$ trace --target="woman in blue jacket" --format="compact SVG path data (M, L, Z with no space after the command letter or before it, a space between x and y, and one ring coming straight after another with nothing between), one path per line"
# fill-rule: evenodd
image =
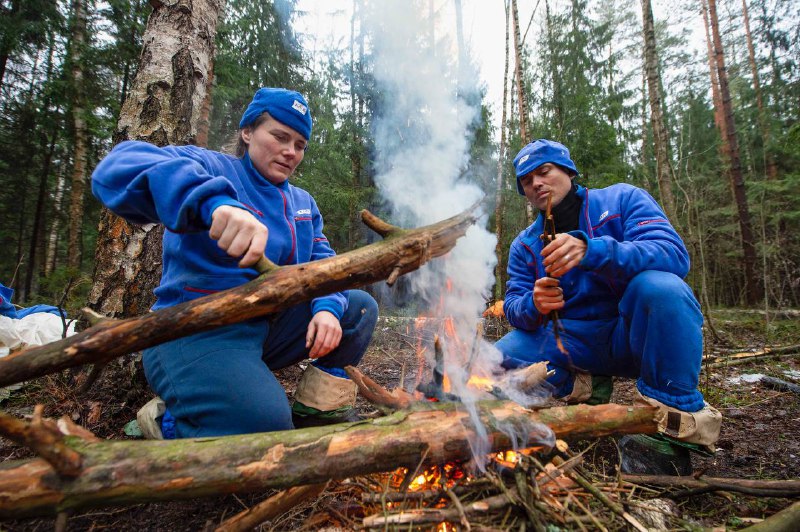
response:
M570 402L607 402L610 395L610 376L637 378L635 403L657 405L660 432L681 442L712 449L720 431L721 415L706 403L697 388L702 356L702 316L698 302L683 278L689 271L689 252L657 203L646 191L624 183L601 189L588 189L573 183L578 171L565 145L541 138L525 146L514 159L518 191L543 213L550 199L557 237L546 246L542 240L543 215L516 237L509 252L507 291L503 309L514 330L495 344L504 356L504 364L509 368L546 360L554 374L549 380L558 396ZM558 349L552 323L546 316L556 310L563 328L559 334L565 350ZM672 447L638 437L627 445L642 445L672 452ZM688 458L684 451L664 472L675 472L676 462L681 462L682 473L687 474Z
M306 99L297 92L276 88L262 88L256 94L241 118L237 154L228 155L193 146L156 146L135 140L118 144L93 172L92 191L109 209L133 223L163 223L166 229L163 241L163 271L154 309L163 308L245 283L259 275L253 267L262 254L280 266L318 260L335 254L323 233L323 219L312 196L288 182L303 158L311 136L312 120ZM359 363L370 340L377 317L377 303L363 291L353 290L317 298L264 319L256 319L185 337L144 351L143 359L146 376L153 390L166 402L165 437L192 437L283 430L302 425L353 419L356 387L341 368ZM292 407L272 371L309 359L314 359L301 378ZM139 414L139 422L146 429L148 418L164 413L157 400ZM159 426L149 435L159 437Z

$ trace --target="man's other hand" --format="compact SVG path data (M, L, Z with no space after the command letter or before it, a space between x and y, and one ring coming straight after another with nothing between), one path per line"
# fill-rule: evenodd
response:
M209 236L216 241L219 247L232 257L240 258L239 267L248 267L254 265L265 252L268 235L267 227L260 222L249 212L243 209L227 205L223 205L215 209L212 214L212 225L209 231Z
M564 305L563 292L559 285L559 280L551 277L543 277L536 280L533 291L533 298L534 304L539 313L546 315L551 311L561 309Z
M544 258L543 263L546 273L552 277L560 277L564 275L579 264L586 254L587 245L585 241L565 233L559 233L554 240L544 247L541 254Z
M342 337L342 331L339 319L333 314L327 311L320 311L315 314L309 324L306 337L306 348L310 348L309 357L315 359L320 358L328 354L339 345Z

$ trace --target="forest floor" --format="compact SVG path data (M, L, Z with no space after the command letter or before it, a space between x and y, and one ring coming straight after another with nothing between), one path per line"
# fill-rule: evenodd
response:
M787 352L734 365L705 365L700 384L707 400L722 412L724 421L716 455L706 458L692 456L695 475L758 480L800 480L800 394L768 388L751 375L764 374L795 383L800 382L800 347ZM55 418L66 415L103 438L128 439L122 428L151 396L135 356L114 361L86 395L78 396L75 391L84 374L71 372L40 378L15 391L0 406L5 411L19 416L31 414L36 403L45 405L45 416ZM65 530L212 530L226 519L275 493L271 491L165 503L142 504L131 507L95 509L70 516ZM381 512L381 505L362 502L364 492L380 493L389 483L389 474L332 482L321 496L301 503L287 513L264 524L259 530L359 530L364 516ZM734 530L741 529L791 505L792 499L750 496L729 492L712 492L672 498L666 511L668 528ZM709 362L727 360L736 352L761 350L766 346L800 345L800 320L795 316L775 317L767 328L763 315L748 311L720 310L712 313L713 330L706 329L706 355ZM382 317L372 344L359 369L389 389L397 387L402 375L415 373L417 362L413 319ZM601 482L615 478L618 459L615 437L569 443L573 451L586 451L581 469L592 481ZM609 530L621 530L629 526L587 496L586 503L597 516L598 523L578 519L570 524L548 525L548 530L596 529L599 524ZM471 523L474 530L524 530L525 512L512 507L494 516L487 516ZM49 530L55 526L52 518L0 522L0 531ZM27 457L30 452L0 438L0 463ZM634 382L616 378L612 402L630 404ZM301 370L293 366L277 373L290 395ZM505 324L493 319L484 330L491 341L503 334ZM457 525L401 526L401 530L455 530ZM637 500L666 496L659 490L643 488L636 493ZM359 398L359 408L364 414L374 413L373 407ZM549 405L564 404L551 399Z

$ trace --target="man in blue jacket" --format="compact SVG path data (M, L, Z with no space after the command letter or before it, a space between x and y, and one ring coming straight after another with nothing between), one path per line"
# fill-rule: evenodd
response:
M504 356L504 366L511 368L546 360L554 374L549 380L556 396L571 402L607 403L611 390L611 375L637 379L634 403L658 406L659 438L640 436L622 438L623 470L687 474L691 471L687 447L712 449L718 438L722 415L706 403L697 388L702 356L702 315L698 302L683 278L689 271L689 252L657 203L646 191L624 183L601 189L588 189L573 183L578 171L565 145L541 138L525 146L514 159L518 191L541 211L536 221L513 240L508 258L508 280L504 311L514 329L495 344ZM546 246L542 239L544 212L550 200L557 236ZM558 348L549 313L558 311L564 350Z
M273 87L258 90L241 119L236 154L228 155L192 146L158 146L132 141L119 143L97 167L93 175L92 191L110 210L134 223L163 223L166 229L163 241L163 271L154 309L159 309L243 284L259 275L253 266L263 254L277 265L304 263L335 255L323 232L323 219L312 196L288 182L303 158L311 137L312 119L306 99L297 92ZM148 382L164 403L156 400L140 411L139 422L148 437L197 437L291 429L295 425L308 425L354 419L355 384L346 377L343 367L359 363L370 340L377 318L377 304L365 291L353 290L304 302L266 319L255 319L182 338L144 351L143 360ZM272 371L309 359L314 359L299 382L292 407ZM162 425L147 423L163 415Z

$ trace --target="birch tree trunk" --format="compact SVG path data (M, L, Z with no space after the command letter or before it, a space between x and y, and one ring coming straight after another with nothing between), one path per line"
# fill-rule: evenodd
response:
M501 124L500 122L501 134L499 149L496 187L495 230L497 239L496 248L496 255L498 259L495 277L495 297L498 301L503 298L507 273L506 268L507 260L503 260L507 256L504 247L505 198L506 182L504 177L507 122L508 77L510 58L510 48L509 44L510 38L510 16L508 3L506 0L505 53L505 58Z
M225 0L152 0L153 11L148 21L143 40L143 49L137 73L122 108L114 137L115 144L127 140L149 141L157 146L195 144L199 120L210 83L217 23ZM104 209L100 221L92 289L89 296L90 307L104 315L118 317L139 315L147 311L153 302L153 290L160 280L162 227L157 225L133 226Z
M55 192L53 201L52 216L53 220L47 240L46 255L44 269L44 274L46 278L55 270L58 236L61 223L61 212L65 181L64 171L62 167L57 173L57 179Z
M663 114L663 105L661 91L661 82L655 38L654 22L651 4L650 0L642 0L643 26L645 65L651 114L650 112L653 133L654 149L656 157L656 169L658 186L661 198L661 203L669 220L676 221L675 201L672 189L672 167L669 156L669 141Z
M47 134L43 135L40 144L40 152L46 153L40 172L37 198L28 254L28 266L24 283L25 293L29 295L38 292L38 283L40 271L41 255L40 250L43 239L45 220L45 206L47 198L48 179L57 141L59 134L60 124L56 123L53 127L52 136L49 140ZM50 32L49 39L46 73L45 79L49 83L53 75L54 35ZM46 96L42 108L49 111L50 105L50 97Z
M82 253L82 229L84 197L86 188L86 176L87 138L86 124L83 116L85 112L84 103L85 99L83 87L83 60L82 53L86 36L86 13L87 5L84 0L73 0L73 21L71 51L71 116L73 124L74 145L69 214L68 239L68 266L76 271L80 268Z
M721 103L723 112L725 129L722 133L723 146L728 166L728 172L737 209L743 252L745 296L747 304L754 305L760 298L758 285L755 274L755 268L756 258L752 225L747 201L745 184L741 166L739 151L738 140L733 113L729 88L723 48L719 30L716 6L716 0L708 0L710 26L714 45L716 69L720 87Z

